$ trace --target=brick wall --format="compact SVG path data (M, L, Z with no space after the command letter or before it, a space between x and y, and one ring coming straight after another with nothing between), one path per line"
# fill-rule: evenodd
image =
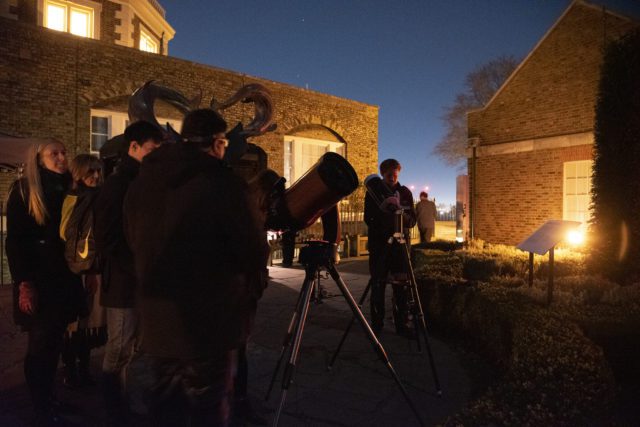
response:
M523 62L496 96L484 109L468 113L468 137L479 137L481 146L592 132L594 127L595 108L603 49L607 41L617 38L639 24L581 2L574 2L555 26ZM548 219L563 219L563 162L575 160L587 160L592 158L592 144L553 149L537 149L534 141L534 151L478 157L475 174L469 158L470 191L474 236L490 242L516 245Z
M361 179L376 169L377 155L378 108L373 106L205 65L174 58L151 54L99 40L85 39L6 19L0 20L0 130L13 135L40 137L56 137L65 142L72 153L85 152L89 150L90 112L91 107L102 108L106 105L118 105L120 111L126 111L126 99L134 89L150 79L157 79L182 92L190 99L202 89L204 106L214 95L218 100L226 99L244 84L259 82L271 90L275 104L278 128L275 132L253 139L268 155L270 167L281 173L283 168L283 139L286 134L300 134L310 136L319 131L345 142L347 146L347 155ZM232 107L225 116L232 126L239 120L246 122L254 115L250 103ZM170 118L181 118L174 112Z
M118 40L120 40L120 34L116 34L116 26L121 24L121 19L116 18L116 11L120 11L122 7L121 5L107 0L102 0L102 11L100 31L101 32L100 39L105 42L114 43Z
M511 245L516 245L530 234L547 220L563 218L563 163L569 161L588 160L592 158L592 144L580 146L483 157L479 157L476 162L477 168L476 207L474 223L475 229L475 236L489 242Z
M572 6L537 48L533 51L489 105L484 110L468 113L469 137L480 137L482 145L582 132L592 130L594 125L594 109L602 59L602 50L605 42L618 37L638 24L608 13L603 14L601 9L578 2Z

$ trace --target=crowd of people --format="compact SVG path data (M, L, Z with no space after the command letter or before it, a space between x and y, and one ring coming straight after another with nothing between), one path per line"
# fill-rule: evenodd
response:
M267 243L263 220L244 180L234 175L223 159L227 145L225 120L216 112L208 109L192 111L184 120L181 143L163 145L163 133L152 124L142 121L131 124L125 131L122 158L115 172L103 181L100 159L81 153L69 163L64 143L53 139L32 147L25 162L24 175L12 185L7 204L7 255L14 285L14 321L28 332L28 346L23 369L35 412L35 426L65 425L54 390L57 367L62 357L64 386L71 387L92 386L96 381L89 368L90 349L105 345L100 382L103 388L107 425L129 425L144 421L128 403L133 384L126 383L141 368L149 381L144 420L151 425L227 425L234 406L236 416L248 413L246 345L258 301L266 284ZM71 271L65 255L65 238L74 207L89 194L94 194L92 208L96 254L94 267L79 275Z
M14 286L14 321L29 333L24 372L38 426L65 425L54 390L58 362L62 360L64 385L73 388L91 386L97 382L90 369L90 351L105 346L99 382L102 386L107 425L132 425L145 422L151 425L227 425L232 417L249 418L258 423L265 422L251 410L247 396L247 344L257 306L267 282L268 248L264 223L268 204L252 185L236 175L223 159L228 145L226 121L210 108L191 111L184 119L180 143L163 144L163 132L150 123L141 120L126 127L120 161L114 173L104 179L99 158L80 153L69 164L64 144L54 138L31 148L25 163L24 175L12 185L8 199L6 250ZM404 336L413 334L407 306L406 269L399 245L409 245L409 230L419 218L433 220L430 206L414 208L411 192L397 181L402 166L392 158L379 165L384 182L394 194L381 207L367 194L365 201L365 220L369 228L372 329L379 334L384 325L386 283L393 283L393 315L396 331ZM66 247L75 207L90 199L93 224L81 249L71 249L85 259L89 251L89 234L95 242L95 255L89 268L71 271ZM144 377L146 397L131 405L137 378ZM421 239L429 240L433 233L433 225L421 227ZM404 226L398 229L399 215Z

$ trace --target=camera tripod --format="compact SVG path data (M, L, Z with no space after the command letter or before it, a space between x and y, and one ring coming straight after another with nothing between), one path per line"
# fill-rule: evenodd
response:
M391 364L383 347L376 337L343 280L335 267L336 251L336 245L323 241L310 241L305 247L301 248L299 260L305 267L305 278L300 291L294 312L282 345L280 356L274 371L265 399L268 400L279 370L288 348L291 347L289 358L283 374L281 399L273 423L274 427L278 425L280 415L284 406L288 389L293 381L294 373L299 354L304 328L317 275L321 268L325 268L334 280L351 309L354 316L360 323L376 353L388 369L420 424L424 425L419 413L408 393Z
M399 245L402 249L404 268L408 278L400 284L408 288L409 292L407 303L409 313L411 314L416 334L416 339L419 353L421 350L420 338L422 336L428 356L429 362L438 396L442 396L442 392L433 357L427 331L425 318L410 257L409 249L407 246L403 230L403 221L402 214L405 209L400 209L395 212L396 217L395 222L396 225L394 234L387 241L390 250L395 245ZM345 331L339 344L333 355L328 367L329 371L332 368L343 345L353 325L355 318L352 318ZM370 280L358 303L359 308L363 304L372 286L372 281Z

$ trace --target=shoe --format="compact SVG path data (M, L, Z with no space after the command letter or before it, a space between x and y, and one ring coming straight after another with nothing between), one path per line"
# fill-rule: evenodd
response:
M77 406L73 404L67 402L61 401L54 397L51 401L50 405L54 414L75 414L79 412L79 410Z
M408 339L413 340L417 339L417 335L414 328L407 327L403 327L401 328L397 328L396 330L396 334L400 336L404 337Z
M71 427L75 425L63 417L57 414L54 411L45 415L38 415L35 419L33 425L36 427Z
M68 376L64 376L62 382L64 387L65 387L71 390L74 390L80 387L80 380L76 377Z
M237 401L235 405L233 417L232 425L244 426L248 424L253 425L267 425L268 423L267 419L258 413L253 407L250 402L248 398L242 398Z
M78 381L77 382L79 387L88 387L95 386L97 383L95 379L93 378L89 372L82 372L82 370L78 377Z

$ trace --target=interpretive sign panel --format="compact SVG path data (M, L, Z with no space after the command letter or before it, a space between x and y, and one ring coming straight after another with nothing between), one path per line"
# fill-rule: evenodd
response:
M581 223L576 221L556 220L549 220L540 227L533 233L516 247L521 250L534 253L541 255L545 254L558 243L565 238L567 233L571 230L578 227Z

